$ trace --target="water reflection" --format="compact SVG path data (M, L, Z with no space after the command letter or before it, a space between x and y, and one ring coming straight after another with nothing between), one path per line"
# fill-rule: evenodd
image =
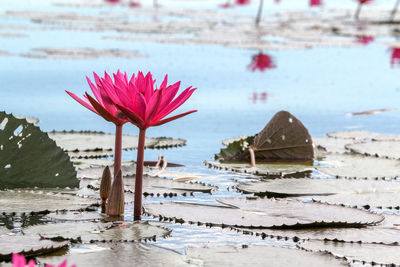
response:
M249 69L254 72L255 71L257 70L264 71L267 69L277 68L272 58L267 54L265 54L260 51L258 54L252 56L252 60L250 64L248 65L248 69Z
M141 7L141 4L139 2L131 1L129 3L129 7L136 8Z
M268 93L264 91L265 92L253 92L249 99L250 99L253 104L266 104L267 102L268 97Z
M399 67L400 65L400 48L393 47L392 49L391 47L391 65L392 69L394 67Z
M228 0L228 1L224 3L219 5L220 8L230 8L234 6L234 4L230 1L232 0Z

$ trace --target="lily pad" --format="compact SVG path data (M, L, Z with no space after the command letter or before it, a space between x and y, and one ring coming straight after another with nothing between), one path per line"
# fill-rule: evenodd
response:
M164 218L170 218L180 222L188 221L189 222L204 223L211 226L231 226L249 228L284 228L288 229L292 228L327 227L347 227L354 226L373 225L383 220L383 216L355 209L332 205L326 205L319 203L305 203L295 200L255 199L250 199L235 198L233 199L224 199L219 201L225 206L208 205L204 205L180 202L175 202L145 205L145 209L147 213Z
M68 242L56 242L49 240L43 240L37 235L9 235L5 236L0 236L0 261L10 261L13 253L17 253L22 254L28 256L35 256L39 255L53 252L59 250L68 246Z
M69 264L75 264L78 266L89 266L106 267L118 265L119 266L145 266L151 267L155 266L159 267L166 266L198 266L186 262L185 256L171 250L148 244L140 243L118 243L104 244L99 243L95 244L88 244L71 248L66 255L60 256L54 256L39 258L40 263L52 264L56 266L65 259L67 259Z
M383 141L400 141L400 135L388 134L381 134L373 132L367 131L343 131L341 132L335 132L327 133L328 137L344 139L362 140Z
M317 240L334 241L339 242L362 243L391 244L396 244L400 243L400 216L385 214L385 220L377 226L371 226L359 228L324 228L306 229L290 230L268 229L249 229L244 231L250 231L264 237L269 237L281 239L288 238L298 241L312 239Z
M62 194L59 192L32 190L20 190L18 191L0 191L0 206L2 207L1 212L10 213L14 212L17 213L36 213L60 210L75 210L84 209L94 204L97 204L97 201L92 199L84 198L68 194Z
M237 186L237 189L245 193L253 193L260 196L277 197L295 197L302 196L321 195L326 196L341 193L347 194L354 193L361 193L359 194L374 192L396 192L400 195L400 182L394 181L359 180L341 179L309 179L281 179L265 180L247 183L242 183Z
M12 114L8 114L0 111L0 189L11 188L44 187L77 187L79 182L76 177L76 172L68 156L49 137L36 126L28 122L24 119L17 119Z
M212 162L204 161L204 164L210 167L236 172L258 175L269 178L278 178L285 177L283 178L298 177L308 177L314 169L312 165L290 164L286 164L262 163L258 164L254 167L252 167L248 164L242 163L224 163Z
M373 192L355 193L357 192L343 194L339 194L330 196L320 199L320 201L327 203L333 204L337 204L349 206L355 206L367 208L367 209L372 208L380 208L399 209L400 203L400 195L398 191L393 192Z
M254 245L244 248L236 248L236 247L227 245L227 246L212 247L206 248L188 247L186 251L188 259L192 261L196 260L203 266L268 266L269 260L274 267L301 266L306 266L311 267L316 266L347 266L346 262L336 259L332 256L321 254L323 253L308 252L296 249L292 249L267 246L260 246Z
M336 257L343 258L354 262L367 263L374 265L396 266L400 265L400 245L369 244L351 243L340 243L329 241L323 241L311 240L299 245L300 247L306 250L313 251L327 252L331 254Z
M62 147L65 151L109 151L113 150L115 142L115 135L96 132L56 132L54 131L49 133L49 137L55 140L58 146ZM154 149L183 146L186 145L186 141L182 139L175 139L164 137L158 138L146 138L145 147ZM122 140L122 149L126 150L137 149L138 140L138 136L123 135Z
M393 178L398 176L399 174L398 170L400 166L400 161L380 158L361 156L363 155L335 154L330 154L326 156L325 160L321 161L320 162L322 166L316 166L317 170L325 174L339 177L356 178L374 178L378 177Z
M35 234L40 235L48 239L81 241L81 242L86 243L100 241L134 241L150 239L154 239L157 237L164 237L170 234L170 231L148 222L123 223L120 225L113 226L109 223L79 222L66 222L62 223L58 223L32 226L24 229L23 232L31 235Z
M313 142L315 146L317 149L321 149L325 152L332 153L345 153L350 152L346 147L347 145L352 144L357 141L350 139L337 138L323 137L313 137Z
M400 159L400 151L399 153L400 146L400 142L396 141L376 141L372 142L357 144L352 144L347 146L348 149L354 153L365 154L363 155L379 157L383 158Z
M106 218L106 216L96 212L89 212L73 211L75 212L67 211L55 211L57 212L52 212L46 215L45 217L52 220L63 221L86 221L99 220L105 218Z

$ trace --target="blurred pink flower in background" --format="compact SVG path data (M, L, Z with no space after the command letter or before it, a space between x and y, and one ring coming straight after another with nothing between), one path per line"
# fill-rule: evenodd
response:
M141 4L138 2L132 1L129 3L129 7L136 8L141 7Z
M322 0L310 0L309 5L310 7L317 6L322 6L323 2L322 4Z
M400 48L391 48L391 67L399 67L400 65Z
M254 72L254 71L258 70L263 71L267 69L276 68L276 66L272 58L268 55L261 52L260 52L257 54L252 56L252 61L248 66L248 68Z
M246 5L250 4L250 0L236 0L236 4L239 5Z
M26 260L24 256L16 253L14 253L12 257L12 261L13 267L36 267L35 261L31 259L28 263L29 264L26 264ZM67 260L65 260L57 267L67 267ZM44 267L55 267L57 266L51 265L47 265ZM71 267L76 267L76 265L72 265Z
M356 38L356 42L361 44L366 45L374 41L374 37L372 36L357 36Z

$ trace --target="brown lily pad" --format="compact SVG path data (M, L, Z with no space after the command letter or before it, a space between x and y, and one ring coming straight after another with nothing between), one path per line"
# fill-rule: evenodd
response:
M235 198L233 199L224 199L219 201L225 206L204 205L179 202L175 202L145 205L145 209L147 213L164 218L171 218L181 222L188 221L186 222L204 223L211 226L231 226L249 228L287 228L332 227L336 226L341 227L371 225L378 223L383 220L383 216L359 210L332 205L326 205L319 203L305 203L295 200L257 199L249 199Z
M311 251L327 252L331 254L336 257L345 258L350 261L363 263L368 263L372 265L376 265L395 266L400 265L400 245L369 244L359 243L339 243L331 241L323 241L311 240L300 244L300 247L306 250Z
M268 246L253 245L242 248L226 245L227 246L209 247L188 247L186 251L187 256L191 261L196 260L203 266L264 266L268 265L268 259L270 259L274 266L280 267L293 266L307 266L311 267L316 266L347 266L346 262L336 259L332 256L324 255L321 253L312 253L296 249L292 249Z
M115 137L113 134L109 134L94 132L53 132L55 131L49 133L49 137L56 141L57 145L67 151L110 151L114 149ZM160 138L146 138L145 147L154 149L183 146L187 143L182 139L175 139L164 137ZM129 135L123 135L122 142L122 149L126 150L137 149L138 137Z
M247 183L242 183L237 186L238 190L245 193L253 193L260 196L277 197L296 197L303 196L320 195L324 196L342 193L342 194L359 193L384 192L395 192L400 193L400 182L394 181L358 180L341 179L281 179L265 180Z
M113 226L109 223L79 222L65 222L62 223L39 225L32 226L24 229L24 233L40 235L48 239L80 241L84 243L99 241L113 241L118 242L126 240L129 241L136 241L141 240L154 239L157 237L164 237L170 234L169 230L159 227L158 225L147 222L123 223L120 225Z
M35 256L39 255L53 252L59 250L68 246L68 242L56 242L49 240L42 240L39 235L8 235L4 236L0 236L0 261L10 261L13 253L17 253L22 254L26 256Z

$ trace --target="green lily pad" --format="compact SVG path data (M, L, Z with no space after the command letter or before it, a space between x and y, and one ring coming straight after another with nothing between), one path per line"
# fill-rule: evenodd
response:
M0 191L0 206L2 207L1 211L7 213L32 213L30 212L38 213L47 211L66 210L75 210L84 209L94 204L97 204L97 201L89 198L82 198L77 196L58 192L34 190L20 190L14 191Z
M248 164L244 163L229 163L209 162L205 161L204 164L211 168L211 167L219 169L227 170L232 172L236 172L252 174L270 178L278 178L282 177L286 178L295 177L305 177L309 176L314 169L311 165L290 164L282 163L280 164L276 163L260 163L253 167Z
M331 254L336 257L343 258L355 262L363 263L368 263L374 265L396 266L400 265L400 245L369 244L359 243L339 243L331 241L323 241L311 240L299 245L300 247L306 250L310 251L314 251L327 252Z
M145 209L147 213L164 218L174 219L181 222L188 221L186 222L204 223L211 226L231 226L247 228L284 228L288 229L299 228L322 227L332 227L336 226L343 227L373 225L383 220L382 216L360 210L333 205L326 205L319 203L305 203L296 200L256 199L235 198L219 200L224 206L204 205L181 202L175 202L145 205Z
M166 266L172 266L176 267L187 266L198 266L186 262L186 257L174 251L149 244L139 243L108 243L104 244L99 243L95 244L88 244L71 248L66 255L60 256L54 256L38 258L41 263L52 264L56 266L65 259L67 259L69 264L75 264L78 266L94 266L101 267L118 266L138 266L151 267L155 266L159 267Z
M50 224L32 226L24 229L23 232L31 235L35 234L40 235L48 239L81 241L84 243L99 241L134 241L150 239L154 239L157 237L164 237L170 234L170 231L155 224L144 222L124 223L120 225L113 226L109 223L78 222L69 222Z
M325 174L339 177L356 178L374 178L378 177L393 178L398 176L399 174L398 170L400 166L400 161L380 158L361 156L363 155L335 154L328 154L324 160L320 161L322 166L316 166L317 170Z
M292 197L318 195L324 196L342 193L346 194L355 193L386 192L395 192L400 193L400 182L396 181L357 180L343 179L311 179L307 178L305 179L282 179L264 180L247 183L240 183L237 187L238 190L245 193L254 193L255 195L273 197Z
M359 228L324 228L306 229L290 230L268 229L248 229L244 231L250 231L264 237L269 237L281 239L285 238L289 238L297 241L313 239L316 240L320 240L341 242L360 243L394 244L400 243L400 216L385 214L385 220L377 226L371 226Z
M354 153L363 154L363 155L379 157L383 158L400 159L400 153L398 152L400 148L400 142L396 141L373 141L375 142L371 142L356 144L348 145L347 148Z
M35 256L39 255L53 252L59 250L68 246L68 242L56 242L49 240L43 240L37 235L4 235L0 237L0 261L10 261L13 253L17 253L22 254L26 256Z
M262 246L254 245L244 248L239 248L227 245L228 246L210 247L205 247L201 248L197 247L188 247L186 253L189 260L199 262L201 266L269 266L269 260L273 266L277 267L298 266L304 266L313 267L322 266L326 267L331 266L347 266L346 262L336 259L332 256L328 255L323 255L322 253L308 252L296 249L292 249L268 246Z
M115 144L115 135L96 132L56 132L54 131L49 133L49 137L56 141L57 145L67 151L86 151L90 152L95 151L112 151ZM145 147L154 149L183 146L186 145L186 140L180 139L175 139L164 137L157 138L146 138ZM123 135L122 140L122 149L125 150L137 149L138 141L138 136Z
M0 111L0 189L13 188L42 187L46 188L53 187L77 187L79 183L76 177L76 172L68 156L57 146L55 142L48 137L47 133L42 132L38 127L28 122L24 119L17 119L12 114L8 114Z

